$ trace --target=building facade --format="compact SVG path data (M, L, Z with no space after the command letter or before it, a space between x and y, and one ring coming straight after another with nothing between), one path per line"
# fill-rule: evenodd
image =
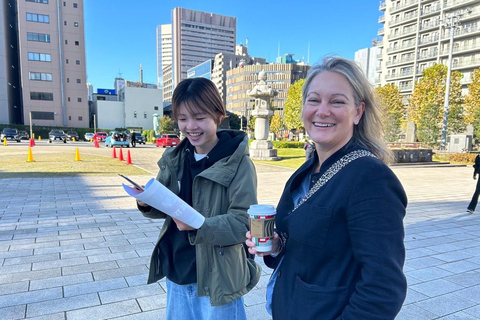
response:
M366 48L356 51L355 54L354 60L361 68L367 77L369 81L372 86L376 86L380 85L379 78L377 77L377 73L380 66L380 61L377 57L381 54L381 48L377 47L369 47L371 48Z
M171 35L172 43L172 61L171 66L166 65L162 70L162 76L164 95L163 100L166 102L171 101L171 97L175 86L182 80L187 78L187 73L188 69L192 68L208 60L214 58L216 54L223 52L233 54L235 53L236 35L236 18L228 16L176 7L172 13Z
M378 35L382 37L377 45L383 49L379 57L381 61L378 77L382 85L389 83L395 83L405 96L409 97L413 91L415 83L422 75L423 70L437 63L448 65L448 58L450 50L450 40L453 33L452 71L460 71L463 75L462 81L464 93L466 93L467 86L471 81L471 75L474 69L480 67L480 1L476 0L388 0L380 2L380 11L384 13L379 17L379 22L384 26L378 30ZM453 20L455 28L447 27Z
M289 88L292 84L301 79L305 78L310 66L303 64L280 64L275 63L271 64L241 65L234 69L227 71L227 81L226 79L227 89L226 106L227 110L238 115L249 117L254 104L254 98L247 96L247 92L253 88L258 81L258 73L263 70L266 72L267 78L266 83L273 89L278 90L278 95L273 98L271 104L275 111L283 115L284 106Z
M157 88L163 88L163 69L168 66L172 64L172 24L165 24L163 25L159 25L156 30L157 40Z
M4 19L12 22L4 37L5 46L13 49L6 58L6 65L13 65L18 62L18 68L12 68L7 75L7 82L14 83L18 80L20 90L8 93L9 102L6 107L10 123L30 124L30 114L34 125L69 127L89 127L88 93L86 83L83 0L67 0L63 1L55 0L2 0ZM14 107L9 101L20 101ZM1 105L0 113L4 112L5 106Z

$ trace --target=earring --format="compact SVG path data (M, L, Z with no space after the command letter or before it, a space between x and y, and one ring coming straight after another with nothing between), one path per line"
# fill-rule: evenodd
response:
M358 125L359 121L358 123L358 120L355 120L354 123L356 125Z

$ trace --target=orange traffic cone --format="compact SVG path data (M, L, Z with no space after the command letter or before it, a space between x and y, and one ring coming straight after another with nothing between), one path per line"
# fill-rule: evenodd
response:
M130 150L128 150L127 153L127 159L126 163L127 165L131 165L132 163L130 152Z
M112 158L117 158L115 146L113 146Z
M76 148L75 161L81 161L81 160L78 147Z
M30 140L29 146L31 147L35 146L35 143L33 138L31 139Z
M29 148L27 160L27 162L34 162L32 151L30 146Z
M120 147L119 154L119 159L120 161L124 161L123 153L121 148Z

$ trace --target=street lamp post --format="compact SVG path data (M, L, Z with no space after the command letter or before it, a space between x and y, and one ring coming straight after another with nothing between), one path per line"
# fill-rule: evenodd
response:
M463 14L463 11L459 11L446 15L444 26L445 29L450 29L450 35L449 50L447 70L446 86L444 102L444 110L443 121L442 134L441 145L440 149L445 151L446 147L447 135L447 130L449 111L450 81L451 83L451 68L453 51L453 47L455 30L460 26L461 22L460 18ZM467 13L471 10L467 8Z

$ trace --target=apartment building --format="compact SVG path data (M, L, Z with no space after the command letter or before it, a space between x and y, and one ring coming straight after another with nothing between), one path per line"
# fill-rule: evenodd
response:
M9 114L9 122L25 124L30 124L30 116L34 125L80 127L89 127L88 94L86 83L83 0L3 0L3 7L4 19L11 22L4 34L5 47L13 48L6 58L6 65L14 65L18 60L18 68L12 68L7 75L7 82L18 80L19 88L14 92L9 92L9 101L20 101L14 107L10 103L0 106L0 114L6 109Z
M165 65L162 69L162 76L164 95L163 101L171 101L171 96L175 86L182 80L187 78L187 70L209 59L213 59L215 55L222 52L234 54L236 41L236 18L217 14L198 11L176 7L172 13L171 35L172 51L172 61L171 65ZM167 33L165 33L165 40L167 37Z
M269 64L241 65L234 69L227 71L227 91L226 106L227 110L238 115L249 117L254 104L254 98L247 96L247 92L253 88L258 81L258 73L263 70L266 72L267 78L266 83L273 89L278 90L278 95L273 98L271 104L275 110L283 115L284 106L289 88L292 84L301 79L305 78L310 66L303 64L282 64L275 63Z
M384 13L379 17L379 22L384 26L378 30L378 35L384 37L376 44L383 50L378 56L381 61L381 65L378 69L378 79L381 84L394 83L400 88L402 94L409 97L413 91L415 83L422 75L423 70L437 63L448 65L448 60L450 48L450 41L453 31L453 46L451 70L459 70L463 75L462 83L465 94L467 90L467 86L471 81L471 75L474 69L480 67L480 1L476 0L386 0L380 2L379 10ZM450 28L452 22L454 27Z
M157 59L157 87L162 89L163 85L163 69L168 66L172 64L172 25L170 24L158 25L156 30L157 40L157 53L156 51Z

